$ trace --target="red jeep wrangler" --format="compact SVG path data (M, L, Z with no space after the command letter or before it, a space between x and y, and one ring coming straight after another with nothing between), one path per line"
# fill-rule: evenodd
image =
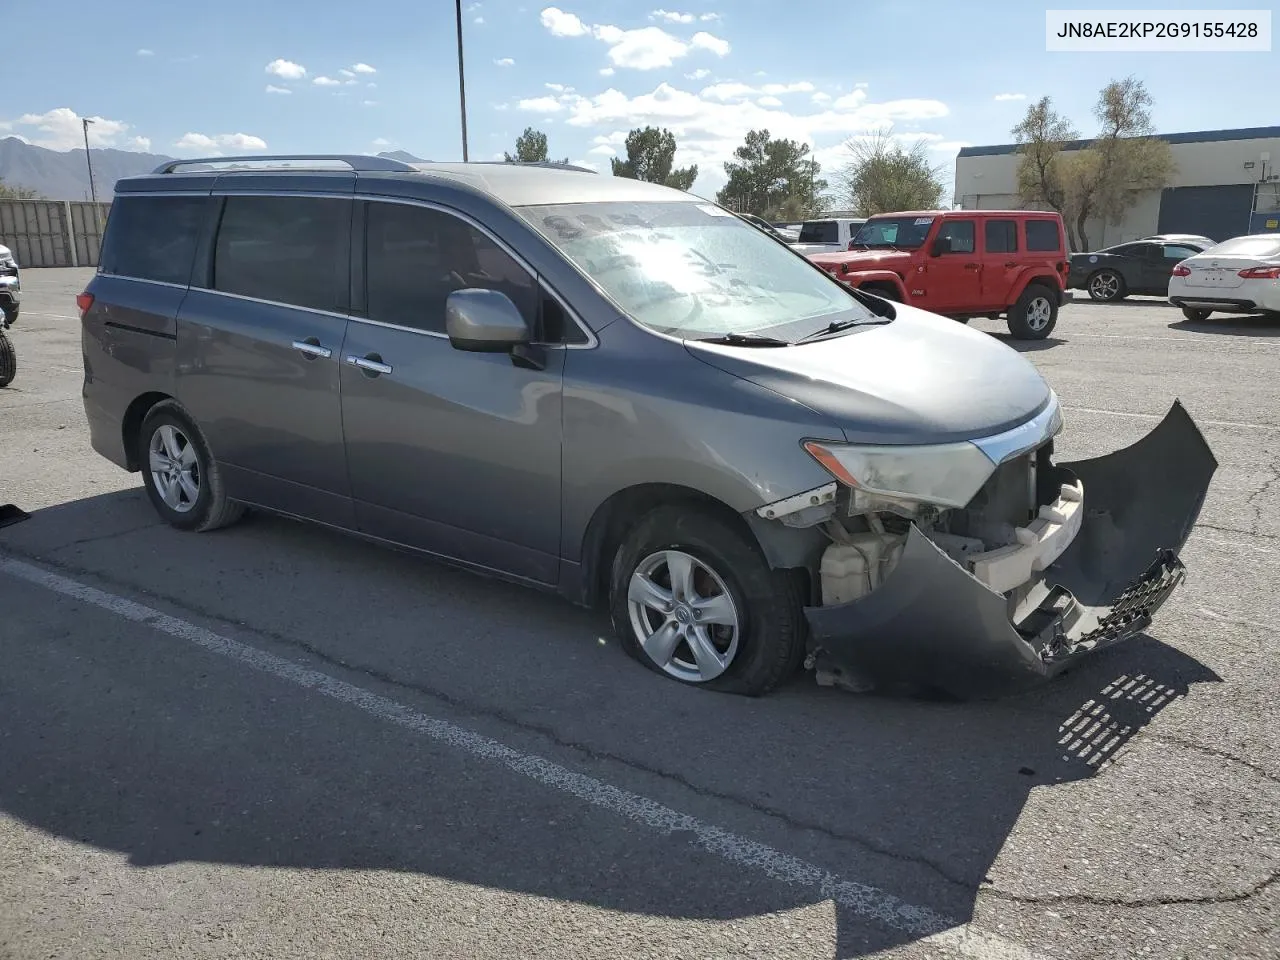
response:
M1058 213L1023 210L945 210L883 214L868 219L851 241L847 252L811 254L808 259L849 285L880 296L963 321L979 315L994 319L1005 314L1011 334L1020 339L1043 339L1054 329L1059 307L1066 301L1066 280L1069 268L1063 221Z

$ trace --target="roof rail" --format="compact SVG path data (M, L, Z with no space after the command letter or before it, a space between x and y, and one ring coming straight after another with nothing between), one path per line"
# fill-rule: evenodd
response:
M483 164L549 168L562 169L580 172L596 174L596 171L586 167L558 161L521 161L491 160L489 161L473 161Z
M402 161L390 158L372 156L336 154L332 155L283 155L236 157L211 157L169 161L154 169L153 174L170 174L182 167L231 163L248 167L282 162L303 163L310 161L320 161L344 163L354 172L420 172L416 168Z

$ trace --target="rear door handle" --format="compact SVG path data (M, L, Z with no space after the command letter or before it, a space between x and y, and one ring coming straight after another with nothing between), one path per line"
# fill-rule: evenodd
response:
M1019 265L1017 261L1007 261L1004 266L1009 269L1015 268Z
M292 348L298 351L309 358L318 358L327 359L332 356L332 350L321 345L318 338L310 337L305 340L292 342Z
M346 362L357 367L366 372L375 375L391 374L393 370L391 365L383 363L377 354L371 354L364 357L359 357L352 355L346 356Z
M972 270L980 270L980 264L976 263L965 263L965 269Z

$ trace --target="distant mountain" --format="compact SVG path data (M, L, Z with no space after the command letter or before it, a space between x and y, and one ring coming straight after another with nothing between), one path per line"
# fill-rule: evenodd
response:
M11 187L32 190L50 200L84 200L90 197L89 179L83 150L57 151L29 144L15 137L0 138L0 182ZM94 182L99 201L110 202L117 179L149 173L157 167L176 158L163 155L95 147L91 152ZM397 150L377 155L409 163L425 161L405 151Z
M0 181L11 187L28 189L54 200L84 200L90 197L89 180L83 149L61 152L29 144L15 137L0 138ZM109 202L117 179L147 173L172 158L161 155L95 147L91 152L94 182L99 201Z

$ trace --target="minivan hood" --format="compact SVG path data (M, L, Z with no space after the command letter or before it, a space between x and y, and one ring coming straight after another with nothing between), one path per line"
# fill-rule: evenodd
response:
M916 308L895 304L897 318L889 324L864 326L833 338L790 347L739 347L688 341L685 347L700 360L802 404L837 422L849 442L897 444L943 443L974 439L1005 431L1038 414L1051 399L1050 388L1030 361L991 335Z

